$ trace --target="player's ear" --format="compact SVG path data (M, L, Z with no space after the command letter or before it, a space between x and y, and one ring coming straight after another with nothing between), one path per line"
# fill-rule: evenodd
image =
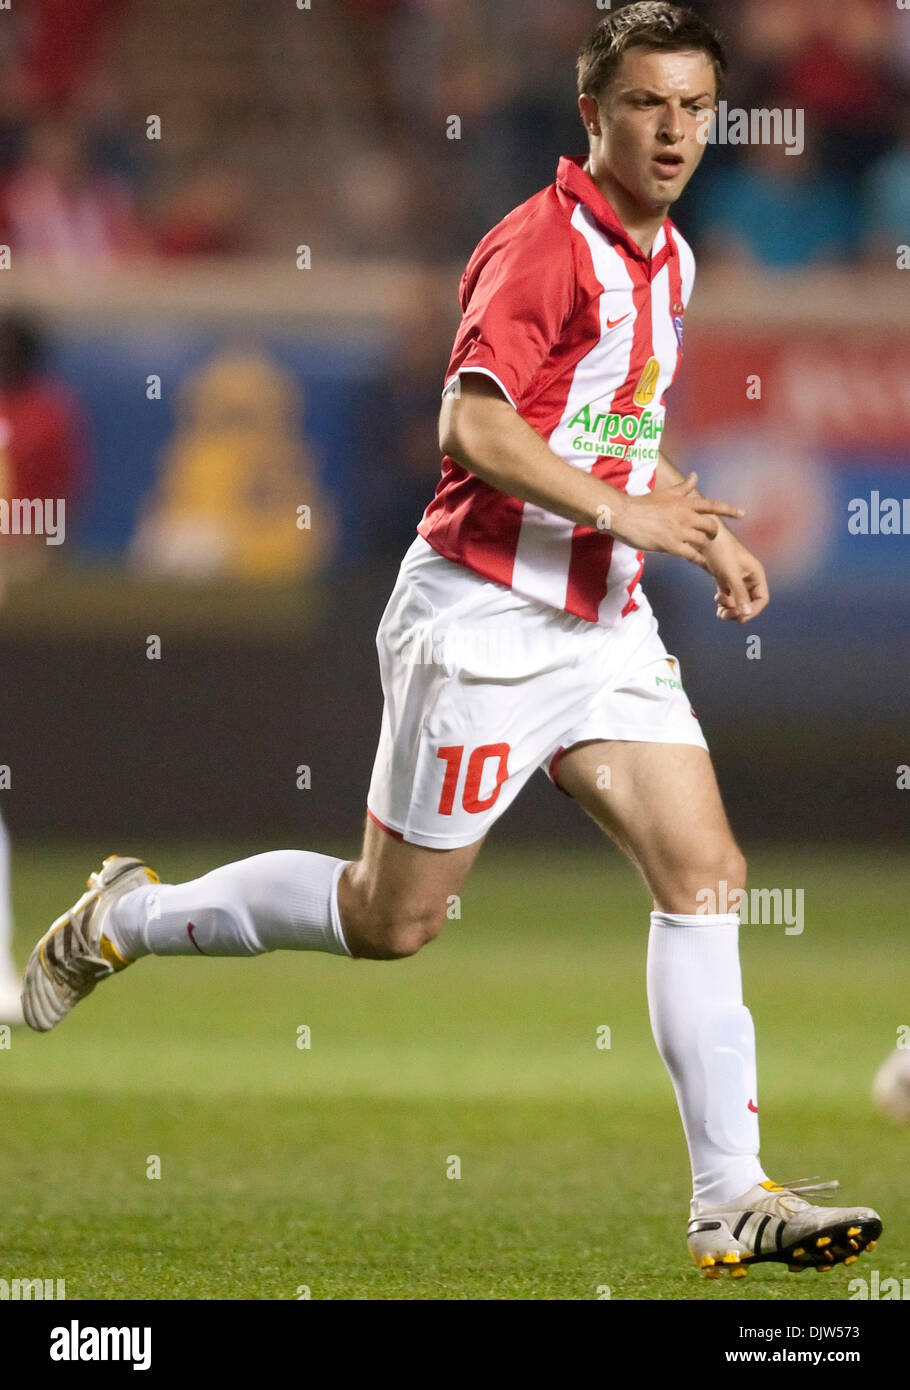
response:
M578 99L578 106L582 121L589 135L600 135L600 122L598 104L589 94L581 93Z

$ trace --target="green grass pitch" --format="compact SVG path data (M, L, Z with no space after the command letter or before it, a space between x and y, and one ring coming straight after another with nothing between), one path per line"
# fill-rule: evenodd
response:
M501 840L486 848L462 898L461 916L421 955L401 963L351 962L303 952L245 960L146 960L100 989L51 1035L16 1030L0 1053L0 1276L65 1278L68 1298L219 1299L413 1299L576 1300L608 1295L614 1300L848 1300L851 1277L910 1277L910 1133L876 1115L869 1099L870 1079L909 1017L904 896L910 858L896 853L764 852L752 856L752 883L805 889L805 931L797 937L771 925L742 928L745 988L757 1027L763 1159L773 1178L839 1177L841 1201L875 1205L886 1224L880 1247L850 1269L792 1275L781 1266L757 1266L745 1280L707 1283L684 1247L689 1170L672 1090L649 1034L644 983L648 903L635 878L612 850L511 852ZM99 856L81 849L22 846L14 861L18 961L23 964L34 939L77 895ZM165 880L180 881L252 848L144 846ZM610 1048L596 1046L601 1026L610 1028Z

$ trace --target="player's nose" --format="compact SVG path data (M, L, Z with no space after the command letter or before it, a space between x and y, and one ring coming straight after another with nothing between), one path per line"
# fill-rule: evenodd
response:
M660 139L668 143L681 142L684 133L681 107L668 105L663 107L658 132Z

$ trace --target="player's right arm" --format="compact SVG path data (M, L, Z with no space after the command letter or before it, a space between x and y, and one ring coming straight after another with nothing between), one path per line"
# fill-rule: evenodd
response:
M474 371L463 371L456 387L444 395L439 420L439 444L444 453L498 491L541 507L579 525L607 531L637 550L661 551L701 564L703 548L713 540L719 527L715 517L743 517L743 511L731 504L697 495L695 473L675 485L640 496L629 496L592 474L572 466L553 452L535 430L519 415L490 376Z

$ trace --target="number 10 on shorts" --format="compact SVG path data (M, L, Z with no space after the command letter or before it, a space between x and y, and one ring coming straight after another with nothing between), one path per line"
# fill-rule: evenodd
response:
M474 814L488 810L494 805L499 795L502 784L508 777L508 756L511 748L507 742L477 746L469 753L462 792L462 806L466 812ZM439 815L452 815L465 753L464 744L438 748L437 757L445 762L446 767L438 809ZM486 766L489 760L497 760L494 788L486 797L480 798L480 787Z

